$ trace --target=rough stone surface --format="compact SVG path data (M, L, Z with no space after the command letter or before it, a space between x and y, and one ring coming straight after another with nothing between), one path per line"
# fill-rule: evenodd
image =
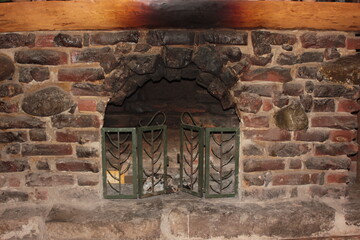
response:
M316 79L318 78L318 74L319 68L315 66L300 66L298 69L297 73L297 77L301 78L310 79Z
M254 53L257 55L262 55L266 54L271 53L271 45L279 45L288 44L292 45L295 44L296 40L296 36L295 35L287 34L273 33L266 31L252 31L251 35L252 39L252 43L254 48Z
M283 108L276 113L274 117L275 118L275 122L278 127L282 129L288 130L290 131L307 129L309 121L305 112L301 105L297 103L293 104Z
M23 142L27 141L27 136L26 132L22 131L15 131L11 132L0 132L0 143L4 143L19 142Z
M50 116L58 114L70 108L74 104L69 94L65 92L57 87L49 87L44 89L34 92L24 98L22 105L22 109L27 113L31 115L38 116Z
M7 172L21 172L30 169L29 163L26 160L22 159L15 159L11 161L0 161L0 172L4 173Z
M15 70L15 67L13 62L8 56L4 54L0 54L0 81L6 80L11 78Z
M357 117L355 116L316 116L318 117L313 117L311 120L311 126L314 127L324 127L342 129L353 129L357 127Z
M222 55L222 59L225 61L236 62L241 60L242 54L242 53L239 47L222 47L221 46L220 51Z
M191 62L192 54L192 50L188 48L170 47L166 47L165 50L164 56L164 60L165 66L172 68L182 68L187 66Z
M28 193L17 191L0 191L0 203L17 202L19 202L28 201L29 197ZM3 228L3 225L2 226Z
M319 35L315 32L308 32L303 34L300 38L303 47L306 48L323 48L338 47L342 48L345 47L345 41L346 37L343 35Z
M100 171L99 170L98 166L94 163L84 161L70 160L57 160L56 165L56 169L59 171L68 171L79 172L83 172L87 171L96 173Z
M15 53L15 58L16 62L24 64L31 64L50 65L55 65L66 64L68 60L68 55L64 52L57 51L53 50L38 49L36 50L21 50Z
M129 31L109 32L102 32L94 34L91 35L90 41L92 45L114 45L120 42L138 42L139 37L139 33L138 31L134 31Z
M260 109L262 105L262 101L260 96L256 94L246 92L242 92L236 99L236 107L241 111L252 113L257 113Z
M23 89L22 89L21 85L13 83L6 83L8 84L4 84L0 85L0 97L12 97L20 94L23 93Z
M81 48L82 46L82 37L79 35L75 35L73 36L68 34L60 33L54 37L54 42L55 42L57 46L68 47L72 47Z
M283 82L288 82L292 80L292 78L290 74L290 69L286 68L278 67L274 67L270 68L259 68L247 73L246 72L242 78L242 80L247 81L262 81Z
M214 47L209 45L210 46L202 46L198 48L193 57L193 61L202 71L211 73L217 75L220 71L222 67L222 63L221 58L219 54L215 49Z
M307 144L286 143L274 143L269 146L269 154L270 156L287 157L292 157L299 156L305 154L310 151L309 145Z
M326 170L348 169L350 166L350 162L351 162L350 158L346 157L310 157L312 158L308 158L305 162L305 165L307 169Z
M25 176L25 182L26 186L33 187L51 187L55 186L72 185L75 183L74 179L72 175L61 175L45 173L30 173Z
M316 85L315 84L313 93L314 97L338 97L353 98L357 91L357 88L352 86L351 87L342 85Z
M215 30L211 31L207 31L201 34L200 38L204 41L208 43L217 44L241 45L247 45L247 41L248 35L246 32L239 31L219 30Z
M244 162L244 171L247 172L263 171L276 170L283 170L285 166L284 161L285 160L277 159L274 160L270 159L263 160L261 159L249 159Z
M273 57L273 54L271 53L269 54L267 54L262 56L252 55L248 57L249 61L252 65L262 66L266 66L269 62L270 63Z
M89 82L101 80L105 78L104 73L104 71L100 68L64 68L59 70L58 75L58 79L59 81L80 82Z
M60 115L53 116L51 119L53 126L53 127L57 128L72 127L77 127L81 128L92 127L96 128L100 127L100 122L97 116L93 115L80 115L76 116L72 115L58 114Z
M148 74L153 73L156 71L156 67L161 57L157 54L135 54L127 57L126 62L127 66L133 71L138 74L142 75L143 74Z
M13 33L9 33L7 34L0 34L0 48L5 48L5 49L10 48L23 47L28 46L30 47L34 45L35 41L35 35L33 34L27 34L29 35Z
M147 33L146 38L146 40L148 44L155 46L170 45L194 45L195 33L191 31L177 30L151 30Z
M71 155L72 153L72 149L71 145L63 144L26 144L22 146L22 155L25 156L31 156L58 155Z
M34 80L34 81L41 82L46 80L49 79L50 75L49 69L46 67L20 67L19 72L19 82L28 83Z
M328 62L323 64L320 69L320 73L323 79L327 81L338 83L360 85L360 54L355 55L342 57L334 62Z
M6 116L0 116L0 129L22 128L42 128L45 126L45 122L42 121L36 118L28 116L21 116L23 115L17 116L8 116L4 115Z

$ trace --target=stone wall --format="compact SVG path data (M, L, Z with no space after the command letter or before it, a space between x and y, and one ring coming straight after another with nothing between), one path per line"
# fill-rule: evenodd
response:
M354 33L338 32L206 30L127 30L106 32L57 32L11 33L0 35L0 190L0 202L27 201L98 200L102 200L100 130L103 124L104 114L108 101L121 105L126 98L148 81L158 81L164 78L169 81L185 79L195 81L220 101L224 109L234 108L241 121L240 186L240 198L259 200L288 197L319 196L340 197L346 194L346 183L350 181L351 173L356 167L354 156L357 152L356 134L357 117L351 113L358 111L359 69L360 56L354 54L359 42Z

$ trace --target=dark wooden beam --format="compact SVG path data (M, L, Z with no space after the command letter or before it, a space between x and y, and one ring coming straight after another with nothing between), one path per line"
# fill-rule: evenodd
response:
M355 3L295 2L288 1L282 2L268 1L248 2L240 1L210 0L164 1L162 5L157 1L153 4L128 0L100 0L96 1L61 1L0 3L0 32L34 31L43 30L103 30L129 28L219 28L234 28L238 29L257 28L280 29L307 29L353 31L360 31L360 4Z

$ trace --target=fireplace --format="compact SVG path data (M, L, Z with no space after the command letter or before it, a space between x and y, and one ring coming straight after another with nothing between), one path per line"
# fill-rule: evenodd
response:
M232 14L227 21L212 19L225 25L215 28L203 27L203 22L195 22L188 28L173 21L163 28L138 26L119 30L89 30L9 32L0 35L0 220L5 226L0 238L74 239L72 232L79 231L79 239L112 239L122 236L126 239L196 239L251 237L258 236L282 238L359 234L356 204L350 199L357 199L358 190L348 190L357 179L358 140L359 82L360 71L359 38L354 32L298 29L284 30L249 28L228 27ZM238 162L230 163L231 171L222 172L225 181L230 174L232 179L210 193L216 192L229 183L236 189L230 194L211 196L222 199L208 199L211 183L219 183L218 176L207 172L207 168L220 169L212 165L210 142L228 133L232 142ZM146 125L157 112L156 119L149 125L166 127L167 146L161 145L164 171L147 173L148 183L134 173L147 171L140 154L140 141ZM116 144L121 141L124 132L131 143L127 151L133 164L119 169L119 165L108 167L107 136ZM193 145L203 156L203 161L194 153L195 169L184 170L185 158L183 153L188 147L183 144L190 135L183 134L188 130L196 140ZM124 198L119 200L119 188L131 183L135 187ZM148 194L157 186L164 195ZM346 198L349 202L344 213L339 210ZM163 17L147 14L156 24ZM218 136L211 135L212 128L217 128ZM107 190L111 184L117 185L112 192ZM85 3L74 3L79 8ZM144 192L147 184L153 185ZM131 166L131 174L125 174ZM219 5L210 5L216 9Z

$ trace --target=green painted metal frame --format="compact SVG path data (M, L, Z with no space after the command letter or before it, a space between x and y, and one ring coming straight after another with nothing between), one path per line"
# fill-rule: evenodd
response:
M104 198L109 199L133 199L137 198L138 194L138 171L137 148L137 143L136 128L102 128L102 164L103 186L103 194ZM120 193L116 195L109 195L107 189L108 191L107 170L108 172L107 165L108 165L107 161L106 152L107 152L106 145L106 133L115 133L119 134L122 133L126 134L131 134L131 150L132 166L133 176L132 180L133 190L133 194L124 195ZM119 179L119 184L121 184L120 181Z
M204 128L196 126L184 124L181 124L180 133L180 187L182 191L186 192L195 196L202 197L203 195L203 178L204 160L203 156L204 146ZM185 169L184 162L184 152L185 136L185 131L198 132L198 155L197 160L198 158L198 172L197 176L198 186L198 190L196 191L189 189L185 188L184 185L184 167ZM193 164L193 159L190 159L190 164Z
M205 198L214 198L235 197L238 192L238 185L239 163L239 143L240 145L239 128L224 128L218 127L220 128L206 128L205 133L205 190ZM235 154L234 159L235 163L234 170L233 175L234 173L233 193L221 194L212 194L210 187L210 163L211 135L214 133L220 134L227 133L235 133L234 138L235 142L233 146L236 148L234 150Z
M167 187L167 167L168 163L167 154L167 125L158 125L156 126L145 126L137 128L138 142L138 146L139 172L138 182L139 190L139 198L143 198L152 196L166 193ZM154 140L153 135L157 131L162 131L162 157L163 181L163 190L155 192L153 188L152 193L148 193L144 194L143 191L144 175L143 171L144 171L143 144L143 134L147 132L151 132L152 138L152 143L154 143L153 140ZM152 169L152 180L154 179L154 169ZM152 182L152 188L155 187ZM153 167L153 162L152 165Z

